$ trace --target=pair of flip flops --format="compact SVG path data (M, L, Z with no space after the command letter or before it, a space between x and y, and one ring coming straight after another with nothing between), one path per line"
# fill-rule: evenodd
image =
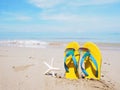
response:
M65 74L65 78L70 79L79 79L80 77L80 70L83 73L85 78L92 79L100 80L101 71L101 67L102 57L99 49L94 43L90 42L86 42L81 49L79 45L77 42L70 42L66 47L64 54L64 60Z

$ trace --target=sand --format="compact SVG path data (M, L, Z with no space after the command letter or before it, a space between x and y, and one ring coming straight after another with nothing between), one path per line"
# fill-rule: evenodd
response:
M52 42L45 48L33 48L21 47L17 47L1 46L0 49L0 90L119 90L120 88L120 63L119 57L120 53L120 44L100 44L102 43L96 44L100 47L102 55L102 68L101 79L100 81L92 80L88 80L80 78L79 80L69 80L64 78L64 74L63 57L64 50L66 43L56 43ZM43 61L45 61L49 63L52 58L54 58L54 67L57 67L61 69L60 71L56 71L55 73L57 73L57 77L54 77L49 74L50 75L45 75L44 72L49 68L45 65L44 65ZM80 43L81 45L84 43Z

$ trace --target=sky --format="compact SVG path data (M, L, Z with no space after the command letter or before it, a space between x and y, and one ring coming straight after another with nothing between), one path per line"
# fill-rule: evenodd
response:
M120 32L120 0L0 0L0 32L114 32Z

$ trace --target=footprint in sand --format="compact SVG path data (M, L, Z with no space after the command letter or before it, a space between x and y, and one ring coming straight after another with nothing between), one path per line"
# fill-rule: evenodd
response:
M12 67L16 72L21 71L23 71L27 69L32 66L34 66L34 64L30 64L28 65L18 66L14 66Z

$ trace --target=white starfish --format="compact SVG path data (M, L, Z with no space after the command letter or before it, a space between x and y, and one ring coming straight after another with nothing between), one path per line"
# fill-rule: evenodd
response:
M52 58L50 66L48 63L44 61L44 63L48 68L44 74L50 73L51 71L52 76L55 76L55 72L53 71L57 71L61 69L53 67L53 64L54 58Z

